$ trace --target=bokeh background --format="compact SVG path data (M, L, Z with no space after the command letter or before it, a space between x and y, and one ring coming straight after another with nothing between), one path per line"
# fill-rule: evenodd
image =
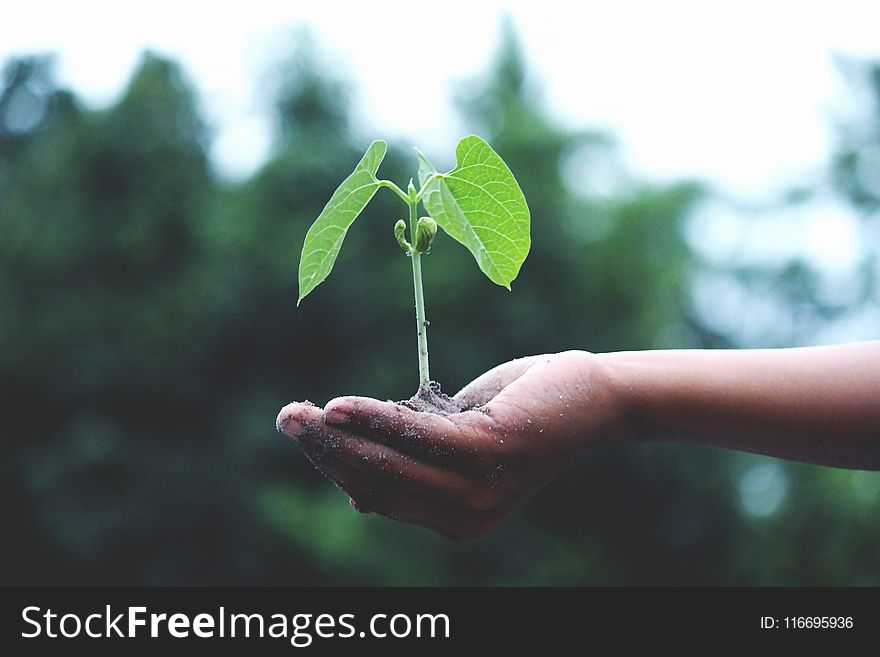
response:
M361 36L333 46L340 33L302 7L282 16L258 1L248 11L272 28L271 46L244 55L231 41L224 62L259 61L228 76L254 85L217 96L198 47L219 19L207 4L181 23L165 5L150 12L141 40L154 46L128 71L119 47L135 47L109 16L80 6L17 22L10 8L0 84L0 402L3 442L0 477L3 584L700 585L879 585L880 581L880 474L808 466L709 448L675 445L633 446L596 450L529 502L490 539L453 544L422 529L358 513L273 426L278 409L292 399L326 400L347 393L397 399L411 395L417 382L410 272L390 231L402 208L394 195L381 191L351 231L332 276L295 309L297 257L307 228L374 137L391 141L381 174L402 184L416 171L411 145L421 146L439 167L451 166L455 140L473 132L486 138L514 170L532 209L534 247L510 294L486 281L463 248L441 235L424 265L433 375L451 392L486 369L517 356L575 348L593 350L778 347L878 338L880 321L880 60L845 47L870 22L846 3L835 3L824 22L794 3L764 22L770 10L738 7L719 17L697 8L622 10L611 34L601 34L602 5L510 4L476 12L469 23L461 6L432 23L437 7L377 6L374 18L335 7L333 20ZM78 54L62 36L92 29L92 56L76 60L97 78L124 67L124 80L114 92L80 91L64 62ZM417 29L424 48L413 51L411 33L377 75L373 50ZM822 139L815 139L816 106L796 103L813 84L834 92L821 97ZM50 35L31 53L11 46L12 35L37 31ZM593 37L627 44L628 60L592 49ZM786 45L817 37L816 57L797 59ZM759 66L775 73L758 84L743 72ZM250 98L240 115L227 109L235 95ZM560 79L551 53L560 51L568 69ZM838 49L818 38L834 25ZM454 50L453 68L431 65ZM652 65L657 58L681 64L675 71ZM730 20L739 32L718 41Z

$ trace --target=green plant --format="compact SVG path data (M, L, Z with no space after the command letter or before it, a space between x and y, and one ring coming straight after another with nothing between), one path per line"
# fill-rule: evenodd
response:
M406 239L406 222L401 218L394 226L394 234L402 249L412 260L418 339L420 391L427 391L430 383L421 259L429 250L439 227L471 252L485 275L493 282L509 289L528 253L530 246L530 213L524 196L515 178L501 158L484 140L475 135L461 139L456 149L457 166L447 173L439 173L418 150L420 190L416 190L411 178L405 192L391 181L378 179L376 174L387 150L385 141L374 141L352 173L336 190L306 235L299 267L299 303L330 274L348 229L381 187L388 187L408 205L410 241ZM429 216L418 218L418 206L421 201Z

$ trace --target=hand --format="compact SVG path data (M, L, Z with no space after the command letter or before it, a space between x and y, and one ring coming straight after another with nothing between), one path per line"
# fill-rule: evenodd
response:
M474 380L453 398L469 409L449 416L414 411L404 405L361 397L341 397L330 401L323 410L308 403L293 403L283 408L277 419L278 430L295 439L318 469L337 483L350 497L353 506L362 512L374 512L407 522L423 525L452 538L480 538L492 532L524 499L569 467L583 449L598 441L621 434L620 412L610 379L598 357L581 350L514 360L496 367Z

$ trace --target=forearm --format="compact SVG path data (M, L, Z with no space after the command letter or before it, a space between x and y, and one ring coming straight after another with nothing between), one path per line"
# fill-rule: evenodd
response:
M880 341L846 345L792 349L762 350L712 350L623 352L604 354L599 357L621 399L629 435L639 441L680 441L714 445L825 465L880 470Z

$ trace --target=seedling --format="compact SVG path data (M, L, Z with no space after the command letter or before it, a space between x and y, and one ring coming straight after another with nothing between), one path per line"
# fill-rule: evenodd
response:
M336 190L306 235L299 267L299 303L330 274L348 229L381 187L388 187L408 206L410 240L406 239L407 222L400 218L394 225L393 234L406 255L411 258L413 275L418 343L419 385L417 396L430 396L432 391L429 370L425 308L422 280L422 257L428 253L439 227L471 252L481 270L492 282L509 289L530 249L530 213L522 191L510 170L497 153L480 137L470 136L461 140L456 148L457 166L447 173L440 173L418 150L420 189L416 190L411 178L405 192L390 180L381 180L375 176L388 148L384 141L374 141L353 172ZM418 206L421 201L429 216L418 217Z

